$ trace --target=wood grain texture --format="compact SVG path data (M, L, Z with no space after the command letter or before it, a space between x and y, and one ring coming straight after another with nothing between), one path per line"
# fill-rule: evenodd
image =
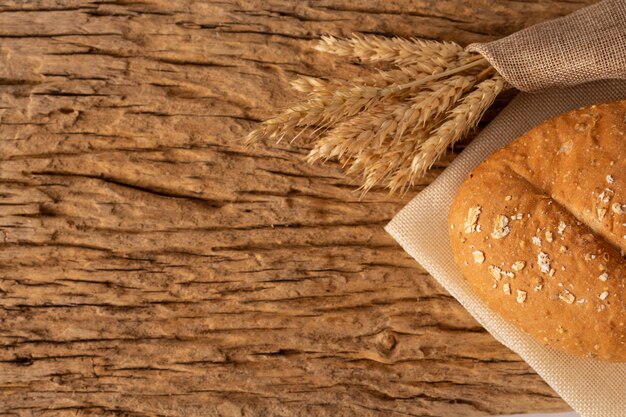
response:
M345 35L356 32L453 40L463 44L494 39L532 24L571 12L593 1L422 0L228 1L24 1L4 0L0 10L0 415L13 416L461 416L568 409L564 403L521 359L494 340L382 230L384 225L414 194L436 176L445 162L405 198L386 198L385 192L376 189L362 200L336 164L310 166L302 161L310 145L302 142L242 148L241 139L256 123L295 98L287 83L297 74L349 77L364 70L359 65L311 51L311 43L322 33ZM501 99L488 118L511 97Z

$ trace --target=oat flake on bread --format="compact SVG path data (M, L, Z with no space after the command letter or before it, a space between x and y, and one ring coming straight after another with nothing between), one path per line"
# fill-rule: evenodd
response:
M626 206L626 100L578 109L555 117L541 124L491 156L471 173L455 197L449 216L449 231L455 259L467 280L489 307L545 345L570 353L605 361L626 362L626 211L613 208ZM468 215L476 206L482 209L471 234L465 228ZM482 262L475 262L476 251L481 251ZM495 279L493 270L503 271Z

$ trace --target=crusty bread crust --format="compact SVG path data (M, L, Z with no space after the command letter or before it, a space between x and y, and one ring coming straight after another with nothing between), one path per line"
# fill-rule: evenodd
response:
M545 345L573 354L609 361L626 362L626 170L626 100L578 109L548 120L494 154L471 173L454 199L449 216L449 232L456 261L475 291L494 310Z

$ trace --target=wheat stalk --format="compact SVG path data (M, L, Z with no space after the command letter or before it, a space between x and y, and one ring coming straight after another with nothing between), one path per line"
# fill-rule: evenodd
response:
M348 174L361 176L362 181L361 190L365 192L380 184L392 192L406 192L445 152L447 147L459 140L472 128L477 125L484 112L493 102L504 86L504 81L481 55L466 52L457 43L358 35L347 39L339 39L329 36L324 36L315 49L372 63L387 62L397 67L351 80L333 79L326 81L311 77L301 77L291 83L296 91L306 94L307 98L266 121L247 136L246 143L250 144L264 137L280 140L287 136L296 137L307 129L313 129L317 139L307 158L312 163L320 160L337 159L342 163Z

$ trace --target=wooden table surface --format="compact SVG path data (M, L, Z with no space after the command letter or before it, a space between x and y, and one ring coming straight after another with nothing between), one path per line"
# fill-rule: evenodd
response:
M388 198L383 190L374 190L360 202L353 183L336 164L309 166L302 159L311 145L267 142L248 150L240 139L262 119L296 98L287 85L296 75L351 77L361 70L353 63L318 53L309 48L321 34L349 35L354 32L453 40L462 44L495 39L530 25L575 11L593 0L514 1L510 0L345 0L107 1L3 0L0 11L0 416L463 416L567 409L567 405L516 355L498 343L382 230L384 225L413 196L440 172L445 162L405 197ZM489 118L511 98L501 98Z

